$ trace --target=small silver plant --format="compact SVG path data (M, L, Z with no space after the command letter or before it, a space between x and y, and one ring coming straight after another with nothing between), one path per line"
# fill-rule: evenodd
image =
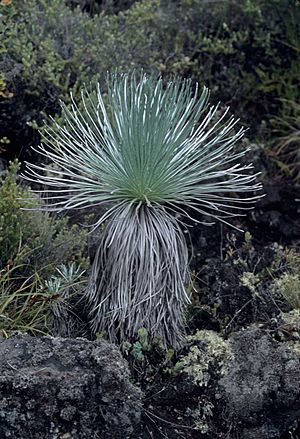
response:
M107 96L105 103L98 84L97 93L82 92L82 111L72 97L72 104L68 107L61 103L65 123L49 126L42 134L42 143L36 150L55 166L27 164L26 178L45 186L49 196L42 208L59 211L105 205L108 209L96 220L95 227L106 224L101 235L86 294L89 303L92 328L96 332L106 332L110 340L115 341L134 338L142 326L151 334L162 336L166 345L178 345L184 332L186 308L190 301L186 287L190 281L187 246L178 215L190 217L192 211L226 223L242 209L249 209L259 197L256 193L262 186L256 180L257 174L249 172L253 164L239 163L248 150L237 150L235 145L242 137L245 130L237 127L238 120L228 116L228 108L221 113L219 105L208 106L209 91L205 86L199 96L198 86L193 87L190 80L175 80L167 83L144 74L114 74L107 79ZM242 199L235 197L239 193L246 194Z

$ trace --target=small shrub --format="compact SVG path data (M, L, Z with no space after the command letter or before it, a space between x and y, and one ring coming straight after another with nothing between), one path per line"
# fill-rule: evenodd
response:
M279 171L277 177L285 178L287 177L297 184L300 182L300 104L294 101L282 100L284 109L284 113L282 117L273 118L272 123L276 138L272 146L268 152L275 162Z
M87 279L82 276L84 272L81 268L74 263L66 265L62 265L56 268L56 273L49 279L44 281L44 289L50 296L53 299L51 304L50 311L47 316L47 323L50 333L57 336L66 337L74 336L78 334L83 334L83 324L76 312L74 305L76 306L78 299L78 291L82 291L86 284Z
M8 336L10 332L18 330L31 333L33 335L48 334L64 336L64 337L76 334L76 326L79 320L76 315L72 306L71 298L78 292L78 287L83 281L78 281L81 274L78 269L74 273L74 264L68 267L64 266L57 268L57 275L45 280L36 272L27 278L20 275L25 269L20 265L11 266L7 264L0 272L0 330L4 336ZM76 276L68 277L64 274L72 272Z
M290 305L294 309L300 309L300 264L298 273L285 273L281 276L275 282L275 286L280 293L281 293L284 298Z
M0 70L4 76L9 92L14 94L13 98L2 102L3 113L0 137L8 136L15 149L38 143L40 138L28 125L41 127L45 113L54 115L60 112L58 97L68 102L70 89L77 98L84 84L103 79L106 72L117 68L123 71L142 68L146 71L162 72L167 79L175 74L187 77L206 85L213 91L215 99L231 104L252 130L249 135L272 132L263 128L269 125L270 115L285 116L284 104L278 98L298 101L299 91L299 36L300 10L296 0L246 0L234 0L208 3L198 0L182 0L174 2L146 0L135 2L126 10L119 10L125 3L108 8L92 17L87 14L84 0L70 0L68 4L82 3L83 11L78 7L73 9L61 0L15 0L7 7L3 7L2 23L4 30L3 49L0 55Z
M25 207L25 199L31 198L30 202L26 204L27 209L33 209L40 205L39 199L32 196L32 191L27 187L17 183L17 173L20 167L19 162L11 162L7 175L0 180L0 267L12 262L17 265L21 265L23 274L27 271L29 275L36 271L47 276L52 274L56 266L75 261L84 268L88 268L88 261L84 255L84 251L87 240L88 231L80 229L77 225L68 226L68 218L55 218L47 212L38 212L30 210L21 210Z
M84 277L79 279L80 275L89 264L84 252L87 241L87 230L82 230L76 225L69 226L67 218L55 218L46 212L27 210L22 210L25 204L24 199L32 198L27 207L36 208L39 204L38 198L33 196L30 188L19 185L17 174L21 164L15 161L10 164L9 170L0 180L0 328L4 335L14 330L28 331L33 334L48 333L65 336L78 333L78 320L74 306L76 302L75 297L83 287Z
M31 223L33 213L29 212L24 215L21 211L22 204L21 197L28 194L28 190L23 190L18 186L16 181L18 172L20 168L20 164L16 161L11 164L9 170L5 178L2 178L0 182L0 261L2 266L10 259L14 258L19 249L22 245L22 239L30 237L32 232Z
M275 279L273 279L273 283L272 287L275 295L278 295L284 299L285 303L289 305L294 310L300 309L300 258L299 254L293 249L285 249L284 254L284 259L285 263L282 271L280 275Z

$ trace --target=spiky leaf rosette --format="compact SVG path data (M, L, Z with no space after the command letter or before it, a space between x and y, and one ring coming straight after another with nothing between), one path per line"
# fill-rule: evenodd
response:
M46 165L27 164L26 178L46 185L49 195L45 208L58 211L79 208L83 208L110 203L110 208L97 220L95 227L107 220L94 263L90 284L87 292L91 309L92 325L95 331L106 331L112 340L132 338L140 327L145 327L151 333L161 334L167 344L178 341L184 325L184 311L189 300L185 288L188 277L188 264L186 243L179 224L173 215L175 211L188 216L187 208L227 223L228 218L236 215L239 208L249 208L250 203L259 197L248 194L261 188L254 175L248 172L253 166L238 163L247 150L237 151L234 144L244 135L244 128L236 129L237 120L227 116L228 109L219 115L219 106L208 107L208 90L204 87L201 96L189 81L174 80L164 87L162 79L134 75L112 75L108 80L107 104L105 105L98 85L97 94L82 92L82 103L84 110L80 111L73 99L70 107L62 106L65 123L62 127L55 123L43 132L43 142L36 150L57 165L51 169ZM248 195L242 199L231 196L242 192Z

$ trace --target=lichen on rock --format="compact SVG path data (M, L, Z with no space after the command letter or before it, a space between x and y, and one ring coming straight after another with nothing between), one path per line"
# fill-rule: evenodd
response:
M90 439L94 437L106 439L120 439L137 437L140 426L141 402L142 392L131 383L127 364L116 347L103 340L92 342L85 339L67 339L46 337L36 338L19 334L6 339L0 339L0 437L15 439L67 439Z
M196 385L203 386L207 386L208 382L210 378L209 371L210 366L214 366L214 370L218 369L221 375L224 373L227 363L232 357L233 354L230 347L229 343L214 331L210 330L198 330L195 335L189 336L188 335L187 340L190 345L189 351L185 356L181 358L177 366L180 367L181 372L185 373L191 377Z
M228 365L226 373L219 381L219 385L222 390L224 404L226 408L228 423L234 427L238 435L243 439L271 439L279 437L281 432L287 430L298 416L298 404L300 396L300 358L283 343L275 340L267 333L254 326L232 336L230 341L234 354L234 358Z

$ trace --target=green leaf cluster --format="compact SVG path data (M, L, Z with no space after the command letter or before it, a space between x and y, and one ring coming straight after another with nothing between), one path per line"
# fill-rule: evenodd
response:
M171 369L166 366L169 366L174 357L175 351L172 349L166 349L164 345L162 337L159 336L152 338L146 328L141 327L137 332L137 338L134 342L124 341L121 345L121 349L130 364L138 366L139 365L144 367L142 375L147 371L149 374L157 372L158 369L164 370L166 373L170 373ZM139 370L139 374L141 374L142 370ZM140 375L138 379L142 378Z

